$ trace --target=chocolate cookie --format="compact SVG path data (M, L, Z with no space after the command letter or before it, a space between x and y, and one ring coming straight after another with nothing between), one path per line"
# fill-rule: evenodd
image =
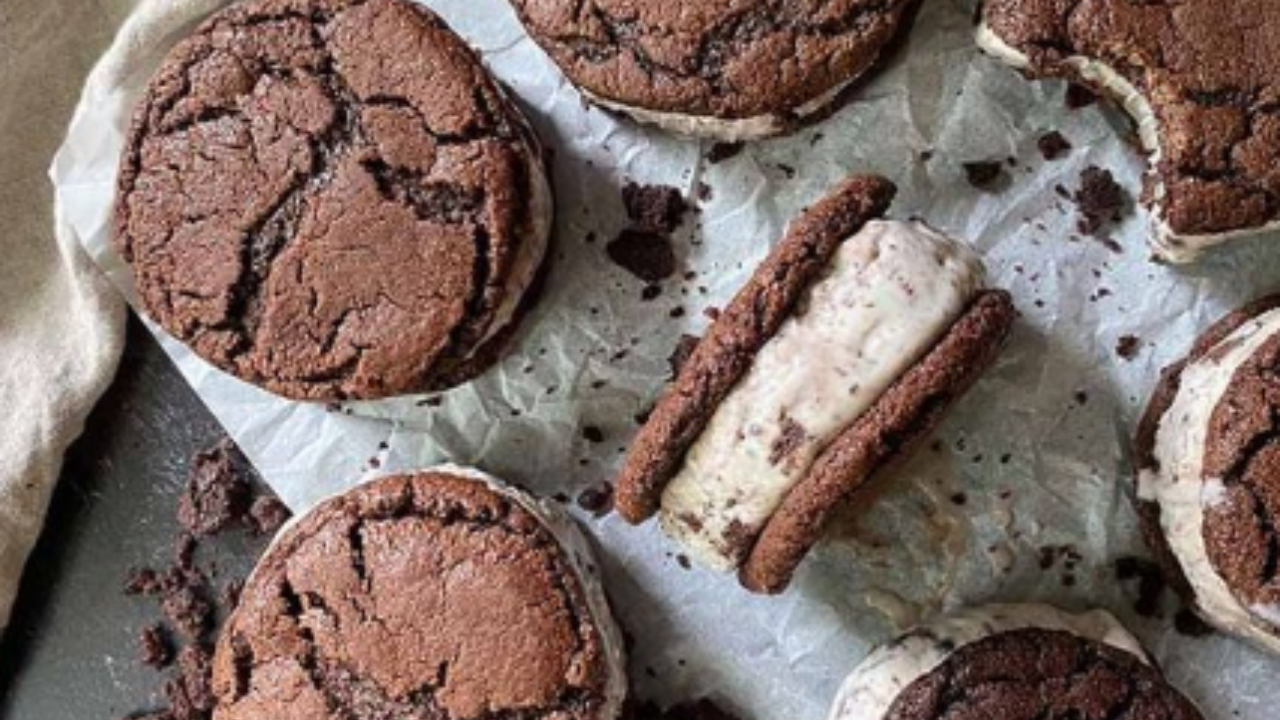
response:
M121 162L115 213L116 245L133 269L138 296L150 317L209 362L249 382L288 397L307 400L368 399L446 388L479 373L496 360L543 262L552 204L537 139L471 50L427 9L404 0L246 0L217 13L173 49L152 80L136 113Z
M985 50L1033 76L1059 76L1086 83L1113 98L1133 117L1150 160L1148 201L1154 217L1153 249L1171 262L1188 262L1204 249L1238 236L1280 227L1280 78L1280 15L1268 0L1190 0L1178 3L1137 3L1124 0L986 0L978 42Z
M1138 466L1136 496L1144 534L1177 588L1208 623L1272 651L1280 653L1280 575L1274 566L1280 541L1274 520L1280 509L1280 477L1277 411L1280 406L1280 297L1265 297L1223 318L1199 339L1187 358L1165 370L1139 426L1135 447Z
M1011 720L1085 718L1116 720L1204 720L1194 704L1169 684L1149 660L1137 641L1110 616L1100 611L1075 617L1047 606L993 606L960 613L918 629L873 652L845 682L830 713L831 720Z
M686 544L699 562L720 570L737 570L744 586L756 592L780 592L820 534L830 512L877 469L934 426L948 408L996 357L1016 314L1006 292L984 289L981 261L962 244L918 223L878 221L892 198L894 186L879 177L855 177L801 215L693 351L635 439L617 482L617 507L624 517L636 524L659 512L666 531Z
M584 538L563 512L498 485L474 471L449 467L374 481L321 504L284 530L254 571L219 640L214 661L215 720L245 720L342 717L446 719L508 717L606 720L618 717L627 686L620 642Z
M703 0L694 4L647 0L511 0L531 36L543 47L573 83L598 104L677 133L736 141L779 135L830 111L852 85L877 65L895 39L909 26L919 0L887 0L872 3L853 0Z

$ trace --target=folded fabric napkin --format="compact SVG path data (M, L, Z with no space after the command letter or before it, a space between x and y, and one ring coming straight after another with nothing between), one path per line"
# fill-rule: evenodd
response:
M0 437L0 624L6 626L23 567L39 533L66 448L82 431L86 416L113 376L124 340L125 305L65 227L54 228L53 191L43 174L59 142L88 68L134 0L48 0L38 3L11 3L0 10L0 185L0 333L0 406L5 410Z

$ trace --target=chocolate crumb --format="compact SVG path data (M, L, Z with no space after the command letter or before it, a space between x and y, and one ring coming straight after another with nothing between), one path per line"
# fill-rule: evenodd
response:
M1070 83L1067 88L1064 97L1064 103L1069 110L1075 110L1090 106L1096 103L1098 98L1096 94L1090 89L1082 85L1075 83Z
M649 283L656 283L669 277L676 271L676 257L670 238L664 235L648 231L626 228L618 236L607 244L606 251L612 261L636 277Z
M250 530L258 535L274 534L291 518L291 511L277 498L273 495L263 495L254 499L248 514Z
M1118 356L1124 360L1129 361L1133 360L1139 353L1141 348L1141 339L1131 334L1128 334L1120 337L1117 341L1115 351Z
M159 624L154 624L143 629L139 637L140 653L140 659L143 664L158 669L168 666L173 661L173 645L163 626Z
M268 494L254 498L250 467L230 441L225 440L193 457L186 487L180 497L176 515L182 529L174 540L173 563L168 569L132 568L123 587L124 594L158 597L165 623L155 623L140 632L141 662L157 668L177 663L177 672L162 687L168 708L132 714L126 717L150 720L210 720L214 702L210 671L211 656L206 641L215 629L218 618L223 617L238 603L242 580L230 577L217 598L209 576L218 574L218 559L213 557L203 569L197 563L197 552L203 540L235 526L249 528L275 523L283 506L271 508L280 502Z
M672 233L679 227L688 208L686 201L678 189L669 186L643 185L630 181L622 190L622 197L627 216L630 220L634 229L643 232L664 235Z
M214 609L208 595L207 582L202 573L178 571L171 574L162 595L161 608L166 618L187 640L194 641L202 639L212 628L214 616Z
M1071 150L1073 146L1064 135L1057 131L1052 131L1043 135L1038 139L1037 144L1039 150L1043 158L1047 161L1055 161L1067 155Z
M582 434L583 438L592 443L600 443L605 440L605 436L602 430L596 426L586 426L582 428Z
M135 568L129 569L123 591L125 595L154 595L159 593L161 589L159 574L153 568Z
M208 720L215 704L215 698L212 688L211 654L201 645L189 645L180 652L178 660L179 673L165 685L165 694L176 720Z
M777 163L776 166L788 180L796 178L797 170L793 166L783 163Z
M580 507L598 518L606 516L613 510L614 502L614 493L612 484L603 481L583 490L578 496L577 502Z
M1134 605L1135 612L1144 617L1159 617L1160 600L1165 588L1164 575L1159 564L1149 559L1131 556L1126 556L1117 559L1115 563L1116 578L1122 582L1138 580L1138 596Z
M689 571L692 567L690 559L687 555L682 553L676 555L676 561L681 568Z
M193 461L185 490L179 501L178 519L191 534L198 537L214 534L241 520L248 509L250 490L244 476L244 461L229 439L209 450L197 454Z
M647 302L654 300L662 294L662 286L656 283L647 284L642 290L641 295L641 300Z
M1078 229L1081 233L1099 239L1106 239L1104 233L1109 225L1120 221L1128 204L1128 197L1124 190L1116 181L1110 171L1090 165L1081 172L1080 184L1073 197L1079 213Z
M976 162L963 163L963 167L969 184L978 189L986 191L996 190L1000 181L1004 176L1004 165L997 161L980 161Z
M713 144L706 156L707 161L711 164L717 164L728 160L740 154L745 147L744 143L740 142L726 143L728 142L718 142Z
M1196 638L1208 636L1214 633L1214 629L1202 619L1192 610L1184 608L1175 615L1174 622L1175 631L1185 636Z

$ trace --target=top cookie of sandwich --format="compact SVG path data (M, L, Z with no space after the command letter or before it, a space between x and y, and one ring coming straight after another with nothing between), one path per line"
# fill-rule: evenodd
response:
M448 387L491 363L543 259L551 202L537 144L524 121L465 43L428 10L402 0L249 0L219 12L174 48L152 80L136 112L122 160L116 200L116 245L133 269L138 295L149 315L206 360L240 378L285 396L317 400L373 398Z
M780 134L833 105L842 91L876 64L886 48L909 19L917 0L703 0L693 3L650 0L512 0L530 34L542 45L570 79L596 101L672 131L727 140L740 140Z
M1033 74L1063 76L1089 83L1118 100L1136 121L1144 146L1151 154L1151 185L1148 199L1156 218L1156 252L1170 261L1188 261L1203 249L1239 234L1257 232L1280 223L1280 14L1270 0L1189 0L1177 3L1143 3L1124 0L987 0L979 41L987 51Z

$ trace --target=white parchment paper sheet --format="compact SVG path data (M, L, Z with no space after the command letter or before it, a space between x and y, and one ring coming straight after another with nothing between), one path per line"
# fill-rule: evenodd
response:
M548 289L498 368L428 404L421 398L331 408L282 401L214 370L161 332L156 334L192 385L274 488L297 510L372 473L449 460L477 465L545 494L571 493L613 475L640 413L660 391L677 338L705 327L702 309L725 303L795 213L848 172L880 172L900 185L894 216L916 216L973 241L988 261L993 282L1012 290L1024 315L1005 355L922 452L879 479L872 511L845 513L783 598L753 598L731 579L681 567L676 549L652 526L633 529L614 517L584 520L599 543L618 616L635 638L633 669L641 695L669 701L708 694L754 719L821 718L840 680L872 645L923 614L982 600L1050 600L1069 607L1108 606L1141 633L1177 682L1213 716L1268 720L1280 699L1276 662L1225 638L1191 639L1131 612L1135 591L1114 582L1114 559L1143 551L1120 486L1128 478L1128 436L1160 366L1182 355L1197 332L1230 307L1280 285L1280 252L1265 240L1244 243L1182 272L1148 262L1146 216L1137 210L1115 232L1123 253L1074 237L1075 211L1053 188L1075 189L1080 170L1092 163L1109 169L1133 192L1139 187L1143 160L1131 149L1124 120L1098 107L1066 111L1060 83L1030 84L974 48L971 5L964 0L927 0L909 41L882 74L831 120L789 138L751 145L741 155L714 166L703 160L710 144L675 139L588 107L524 33L504 0L433 0L429 4L476 47L524 105L547 144L554 148L558 214ZM132 300L128 270L110 247L109 224L115 166L131 107L166 48L225 0L146 0L94 77L53 170L62 212L102 268ZM651 303L640 301L641 283L607 261L603 245L623 224L619 187L628 179L679 186L692 198L700 182L712 189L677 241L682 270ZM987 194L965 183L962 162L1016 157L1007 188ZM1036 138L1060 129L1075 147L1067 160L1046 164L1035 149ZM1041 547L1070 544L1084 557L1074 569L1040 567ZM1126 333L1142 338L1141 353L1131 362L1117 357L1116 341ZM586 425L604 429L603 444L583 439Z

